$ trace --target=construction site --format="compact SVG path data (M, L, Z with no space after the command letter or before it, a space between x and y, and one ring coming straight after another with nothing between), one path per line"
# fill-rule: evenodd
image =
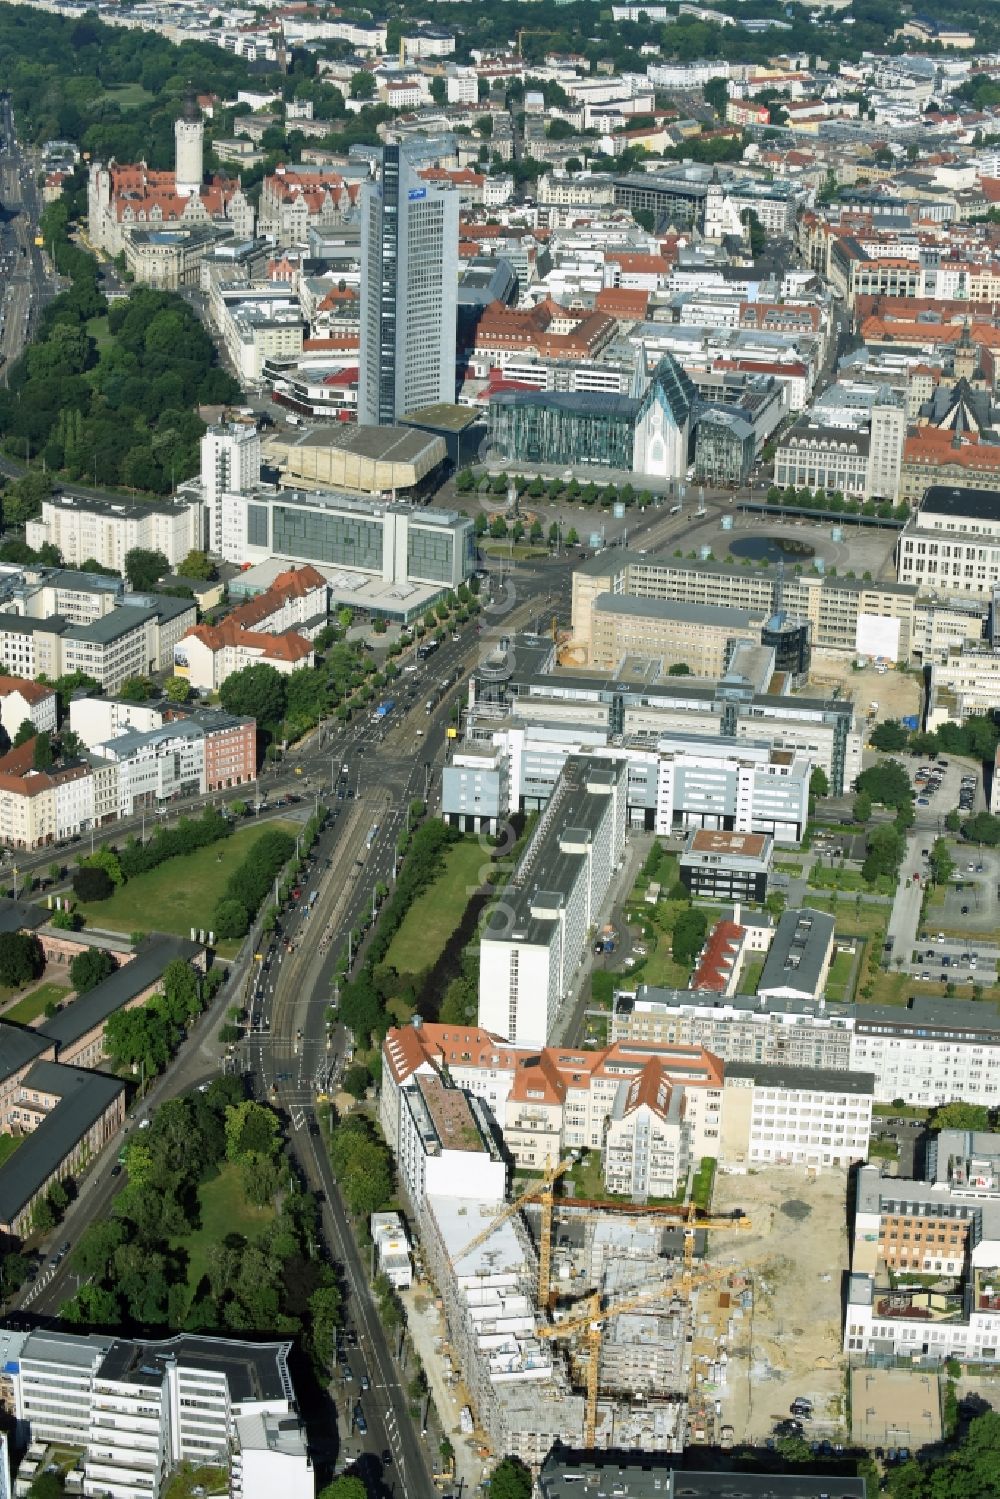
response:
M810 1403L812 1431L821 1440L839 1440L845 1432L844 1374L841 1353L841 1276L847 1266L846 1173L836 1169L813 1175L787 1167L717 1178L712 1209L586 1201L558 1195L566 1161L509 1203L433 1203L437 1231L425 1240L441 1320L435 1350L447 1371L449 1402L463 1411L463 1438L477 1458L511 1451L537 1463L552 1438L596 1448L625 1447L670 1453L699 1442L720 1447L765 1442L796 1400Z

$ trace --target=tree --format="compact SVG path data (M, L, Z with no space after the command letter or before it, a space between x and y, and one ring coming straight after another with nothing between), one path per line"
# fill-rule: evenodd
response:
M161 577L170 570L167 557L160 551L141 548L133 548L125 555L125 574L134 591L147 592L154 588Z
M889 719L877 725L870 736L872 745L877 749L888 752L905 750L910 740L910 733L898 721Z
M872 797L865 792L859 792L854 799L852 809L853 820L858 823L864 825L870 820L872 809Z
M751 256L756 260L763 252L766 246L767 238L766 233L755 211L750 207L741 214L741 221L747 230L747 235Z
M904 840L898 831L892 825L883 825L872 829L868 836L866 857L862 866L862 875L869 884L873 884L880 876L895 876L905 847Z
M268 1158L277 1154L280 1141L278 1117L271 1108L250 1101L246 1101L234 1106L228 1107L225 1112L226 1158L231 1161L237 1161L249 1152Z
M987 1131L990 1127L989 1111L986 1107L958 1101L954 1101L940 1106L935 1110L928 1121L929 1127L936 1130L957 1129L964 1131Z
M102 868L82 866L73 876L73 889L79 900L85 903L104 901L114 893L115 887L107 871Z
M142 677L133 677L126 680L121 687L119 695L122 699L130 702L139 703L147 701L151 695L152 685L148 678Z
M49 732L44 731L37 734L34 740L32 763L35 771L47 771L53 766L54 758Z
M565 536L565 544L568 546L574 546L578 544L579 540L579 536L576 528L571 526Z
M720 118L725 118L729 95L728 90L728 81L721 77L711 78L703 87L703 97Z
M200 581L212 581L216 575L215 565L204 551L192 549L183 560L177 569L179 576Z
M361 1479L348 1475L344 1475L335 1479L321 1490L317 1495L317 1499L367 1499L367 1490Z
M28 1491L29 1499L65 1499L65 1490L61 1477L56 1473L45 1469L33 1479Z
M363 1099L371 1082L371 1075L368 1068L360 1063L353 1063L344 1073L342 1084L344 1090L358 1100Z
M982 812L966 819L961 829L962 837L970 842L980 843L990 846L994 846L1000 843L1000 818L986 812Z
M930 852L929 861L935 882L940 885L947 885L955 866L945 839L939 838L934 841Z
M670 665L668 672L669 676L679 677L692 675L690 666L684 662L675 662Z
M350 81L350 93L352 99L367 101L372 100L375 96L377 88L376 81L373 75L365 70L360 70L352 74Z
M258 724L277 725L284 714L287 701L287 688L285 678L273 667L263 662L243 668L227 677L220 690L220 700L224 710L237 716L255 718Z
M104 869L117 889L124 883L124 877L119 859L110 848L98 848L91 854L81 861L81 867Z
M961 824L961 817L956 809L952 809L945 815L945 825L948 831L952 833L956 833L960 830Z
M707 928L707 918L704 911L694 906L680 913L675 922L672 937L672 953L676 962L689 967L693 964L704 942Z
M13 741L13 747L18 747L34 737L36 732L35 726L33 722L29 717L22 720Z
M532 1489L532 1473L520 1459L512 1457L502 1459L491 1475L488 1486L489 1499L531 1499Z
M186 703L190 695L190 688L188 682L180 676L173 675L165 682L165 693L168 701L174 704L181 704Z
M249 914L246 906L234 899L224 899L219 901L213 914L213 930L216 937L228 940L237 939L245 935L249 928Z
M10 932L0 934L0 984L12 989L19 989L39 978L43 972L45 964L44 953L39 939L32 934Z
M867 793L873 801L888 806L896 807L911 803L913 798L913 791L909 776L904 766L898 761L890 759L879 761L862 772L855 784L858 791Z
M825 771L821 766L815 766L811 773L809 787L810 795L817 798L829 796L829 781Z
M103 949L93 948L79 953L70 963L69 974L72 985L78 995L90 991L116 971L118 965L113 956Z

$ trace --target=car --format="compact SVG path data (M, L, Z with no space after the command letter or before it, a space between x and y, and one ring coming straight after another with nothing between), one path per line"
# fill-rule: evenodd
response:
M110 1173L111 1177L116 1177L121 1174L123 1168L121 1162L116 1162L112 1167Z
M948 768L950 762L945 759L939 759L937 763L941 768Z
M390 1466L392 1463L392 1455L389 1448L382 1449L381 1458L382 1466Z
M360 1381L360 1388L363 1392L370 1389L370 1380L368 1374L362 1374Z
M961 914L965 915L968 914L970 909L968 905L963 905L961 908Z
M929 972L925 971L920 973L919 977L921 981L929 980L931 976Z
M944 932L938 932L936 939L937 943L943 943L945 939Z
M356 1404L354 1412L354 1424L359 1434L366 1435L368 1430L366 1420L360 1402Z
M943 967L947 967L951 966L952 958L948 955L943 955L941 959L941 964Z
M929 798L921 796L917 798L917 804L923 806L929 806L930 804Z
M148 1118L144 1118L144 1119L140 1121L138 1128L141 1130L147 1129L151 1127L151 1122Z
M301 887L297 886L292 889L292 896L294 900L300 900L302 892Z

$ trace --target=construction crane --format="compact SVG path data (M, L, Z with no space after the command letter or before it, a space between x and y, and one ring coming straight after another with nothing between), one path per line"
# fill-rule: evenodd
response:
M453 1264L458 1265L459 1261L486 1242L495 1230L529 1203L536 1202L541 1205L541 1225L539 1249L539 1285L538 1298L541 1306L547 1303L550 1280L552 1224L555 1183L579 1158L573 1153L547 1170L543 1178L502 1208L489 1224L453 1257Z
M590 1450L595 1446L599 1381L599 1366L604 1323L624 1313L644 1308L668 1295L678 1296L686 1305L692 1290L703 1284L726 1278L733 1273L732 1267L720 1267L681 1280L673 1279L658 1286L655 1290L626 1298L601 1309L601 1292L594 1292L587 1299L587 1311L537 1329L537 1336L543 1339L569 1337L579 1332L586 1333L587 1352L585 1377L586 1393L584 1432L584 1446Z
M735 1218L706 1216L698 1219L696 1206L693 1201L688 1206L684 1226L683 1257L683 1276L688 1279L693 1272L693 1267L696 1235L699 1230L713 1231L726 1230L739 1232L752 1229L752 1220L745 1216Z

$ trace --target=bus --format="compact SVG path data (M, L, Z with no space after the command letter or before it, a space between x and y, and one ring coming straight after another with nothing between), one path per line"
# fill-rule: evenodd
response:
M379 824L373 823L367 835L366 842L366 849L370 851L379 831Z

